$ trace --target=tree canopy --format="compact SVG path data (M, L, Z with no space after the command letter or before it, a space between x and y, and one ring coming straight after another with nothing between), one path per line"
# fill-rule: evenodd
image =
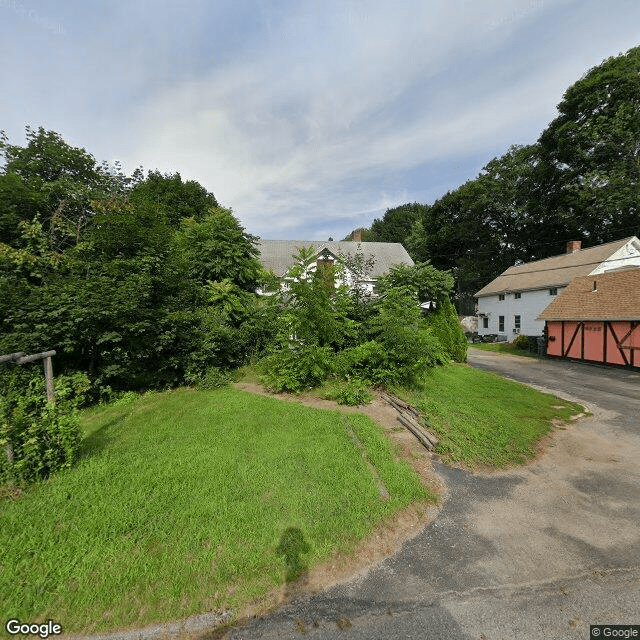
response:
M566 91L558 107L558 116L544 129L537 142L527 145L513 145L505 154L489 161L476 178L445 194L430 205L407 204L388 210L383 219L374 221L370 233L386 233L405 246L415 261L429 260L437 269L450 270L456 281L455 297L460 311L473 314L472 294L512 265L563 253L567 240L581 240L585 248L640 233L640 47L636 47L590 70ZM417 212L409 231L406 223Z
M379 242L385 242L402 243L409 234L414 224L426 209L425 205L414 202L387 209L382 219L375 219L370 228L367 240Z
M10 145L5 135L0 148L4 161L0 174L0 261L0 352L36 352L51 348L57 350L56 363L57 372L86 371L97 388L131 389L170 385L195 379L211 366L223 368L239 365L248 353L260 348L269 333L252 321L253 315L264 312L253 298L242 297L254 289L262 274L253 237L247 234L231 212L218 206L215 196L195 181L183 181L179 174L163 174L151 170L145 179L140 168L131 176L99 164L86 150L71 147L56 132L28 129L26 146ZM243 314L230 310L234 300L243 300Z

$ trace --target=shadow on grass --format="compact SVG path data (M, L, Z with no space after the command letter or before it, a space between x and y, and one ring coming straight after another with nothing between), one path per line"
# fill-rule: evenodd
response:
M288 527L282 534L275 555L283 557L285 565L286 596L291 596L295 594L298 588L308 583L308 565L302 556L310 552L311 548L304 538L304 534L299 527ZM225 623L211 630L205 630L198 634L190 636L194 640L221 640L234 630L238 631L244 627L253 625L257 621L243 620Z
M298 527L288 527L283 533L276 551L277 556L284 556L285 566L285 580L287 584L295 582L305 582L308 575L308 564L303 560L302 555L308 553L311 549L309 545L304 538L303 532Z
M82 442L79 460L87 458L100 452L108 446L116 438L113 434L113 429L123 422L127 415L123 414L112 419L85 438Z

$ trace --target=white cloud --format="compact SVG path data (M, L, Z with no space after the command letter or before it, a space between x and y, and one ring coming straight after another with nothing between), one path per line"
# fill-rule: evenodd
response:
M497 49L513 28L538 10L538 3L526 11L507 13L507 0L486 5L460 1L437 13L425 3L401 3L383 7L369 3L342 4L333 16L299 8L296 13L273 17L268 48L222 68L214 68L200 81L171 86L144 105L134 129L139 132L134 162L154 163L165 169L177 168L209 185L222 201L234 207L248 224L259 224L264 216L274 219L268 226L285 230L300 223L298 212L313 210L318 215L350 216L387 202L380 194L356 193L353 198L335 188L429 161L443 155L454 156L479 147L506 125L504 115L494 114L496 96L465 96L464 87L432 85L444 110L435 113L429 104L408 106L414 92L419 93L458 60L468 60L478 48L486 52ZM332 215L312 207L331 202ZM525 116L516 108L509 117L517 122ZM506 90L503 101L508 101L512 90ZM407 112L399 119L396 109ZM506 14L508 22L497 23Z
M439 161L451 162L487 152L487 158L514 143L532 142L548 122L564 88L604 55L589 61L592 24L585 18L581 33L568 35L556 21L569 7L579 12L584 5L567 0L495 1L411 2L383 3L353 0L331 3L297 3L274 10L271 3L259 3L252 28L239 46L227 57L218 55L225 45L199 53L197 71L145 87L139 102L110 125L118 142L127 169L141 164L197 179L213 191L222 203L233 208L250 231L269 237L300 235L303 230L323 235L332 223L337 229L359 220L366 225L385 208L416 198L400 177L427 165L435 172ZM145 76L150 57L148 52L139 60L131 60L125 78L135 84ZM600 29L600 49L610 55L611 35ZM538 52L538 37L527 33L535 28L551 35ZM199 2L197 17L205 20L205 3ZM216 11L215 22L224 22L225 12ZM425 175L425 181L442 182L437 176ZM165 61L172 53L168 49L158 58Z

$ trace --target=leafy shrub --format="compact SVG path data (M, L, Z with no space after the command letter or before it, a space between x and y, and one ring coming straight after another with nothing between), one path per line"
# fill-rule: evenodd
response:
M371 340L353 347L351 347L340 352L336 355L335 362L335 372L338 377L347 380L353 377L375 384L380 382L380 374L387 366L387 356L385 349L381 343L375 340Z
M428 265L417 275L412 271L397 273L398 278L382 280L381 295L374 299L354 301L358 296L342 285L334 287L334 278L340 279L342 271L328 267L309 272L315 255L312 249L303 249L289 273L289 288L278 296L279 315L277 343L280 349L262 361L263 381L270 389L296 391L321 384L333 371L340 380L356 379L369 384L413 386L430 367L446 363L452 357L466 360L466 342L453 307L447 298L443 301L442 324L447 340L446 349L431 331L420 312L417 291L434 284L438 272ZM435 287L440 293L451 277L441 273L441 286ZM451 313L454 320L448 325Z
M324 396L327 399L333 400L340 404L352 406L368 404L372 400L372 396L369 387L364 381L357 379L353 379L343 383L339 383L332 387Z
M131 404L140 398L140 394L131 391L120 393L113 402L113 406L127 406Z
M306 388L312 388L324 381L333 370L334 355L332 349L328 347L314 346L299 346L294 349L283 349L264 358L259 364L259 369L263 375L259 379L269 389L276 392L286 391L299 392Z
M3 385L0 397L0 481L18 484L28 483L47 478L52 473L60 469L71 467L79 455L81 436L77 408L84 400L90 385L87 377L83 374L74 374L70 376L60 376L55 382L56 404L47 402L44 377L38 372L14 366L2 371L1 380Z
M91 396L92 386L89 377L83 372L75 372L68 374L58 376L55 380L55 395L57 403L67 403L74 408L81 408L91 403Z
M379 313L372 323L372 330L377 340L383 347L386 361L384 369L377 372L377 381L384 384L413 386L427 369L438 364L444 364L448 359L447 354L438 340L431 332L421 316L416 294L406 287L388 289L379 304Z
M439 303L437 309L428 313L425 317L425 321L444 348L449 357L456 362L466 362L467 358L468 340L459 322L454 306L447 297Z
M184 349L185 355L182 366L186 363L184 379L188 384L209 385L205 381L213 368L223 372L243 366L251 359L262 354L274 339L276 331L278 308L269 300L257 300L241 290L235 290L245 296L241 312L235 308L236 319L229 312L214 306L197 310L193 315L197 326L191 328L191 339ZM217 285L224 283L209 283Z
M521 350L527 350L529 347L529 343L528 339L526 335L522 334L517 336L515 340L513 340L512 344L513 348Z
M210 367L202 374L197 376L186 374L187 382L194 385L203 390L211 390L227 386L231 381L230 375L226 372L216 367Z
M414 386L428 369L440 364L445 364L448 360L447 355L438 339L432 334L428 327L419 328L399 327L394 330L394 340L387 343L387 367L381 373L380 382L387 385Z

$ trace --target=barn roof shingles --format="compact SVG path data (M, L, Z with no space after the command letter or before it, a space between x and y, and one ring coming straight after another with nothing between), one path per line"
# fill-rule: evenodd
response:
M613 272L575 278L563 292L542 311L537 320L640 320L640 268L636 268L627 271Z
M567 285L573 278L587 275L600 264L635 237L633 236L624 239L569 253L511 267L475 294L478 297L512 291L534 290Z

